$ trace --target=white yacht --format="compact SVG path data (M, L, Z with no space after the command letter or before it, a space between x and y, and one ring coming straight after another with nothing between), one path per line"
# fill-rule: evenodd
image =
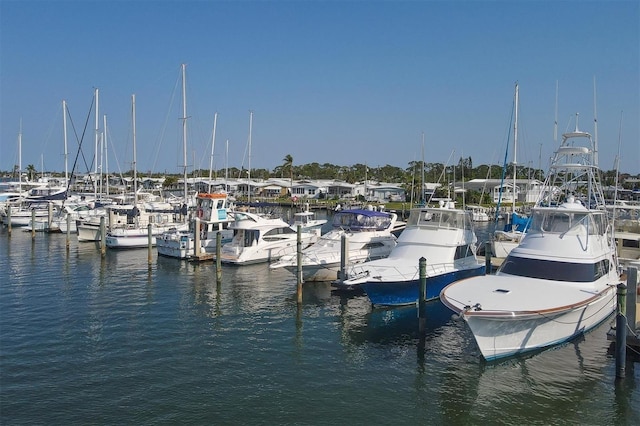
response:
M236 265L267 262L279 259L283 256L297 251L297 243L298 235L297 230L280 218L270 218L253 213L234 211L234 220L228 227L233 230L234 235L231 241L223 245L221 251L221 262ZM300 238L303 249L317 241L319 237L316 232L300 232Z
M181 259L187 259L196 255L196 240L199 240L201 254L215 253L217 240L217 233L222 233L222 244L231 241L234 232L229 227L234 217L227 193L197 193L196 198L196 214L199 229L194 233L196 222L195 217L191 222L190 229L175 229L164 233L156 239L156 247L159 255Z
M552 161L542 194L533 209L531 225L518 246L512 249L496 274L466 279L447 286L441 293L442 302L465 320L472 332L485 360L492 360L559 344L593 328L611 315L616 307L616 286L621 282L610 220L607 214L597 164L597 147L589 133L578 130L576 118L576 129L564 135Z
M396 245L397 239L393 232L397 219L397 214L363 209L341 210L334 215L332 221L332 229L320 237L316 243L302 251L303 281L332 281L337 279L342 262L346 266L387 257ZM292 253L281 258L269 266L273 269L285 268L295 274L297 270L297 253ZM346 237L345 260L342 259L342 237Z

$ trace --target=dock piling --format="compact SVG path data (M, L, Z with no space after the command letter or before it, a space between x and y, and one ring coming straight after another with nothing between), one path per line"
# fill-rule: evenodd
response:
M216 281L218 286L220 285L222 281L221 252L222 240L222 236L219 230L216 234Z
M626 308L626 300L627 286L623 282L617 285L617 298L616 321L616 339L615 343L616 365L616 378L625 378L626 350L627 331Z
M297 243L296 241L297 247L297 263L298 267L297 272L297 303L300 304L302 303L302 282L303 284L302 275L302 265L301 267L302 260L302 256L301 252L302 250L301 229L301 225L297 225Z
M47 225L46 228L47 231L50 230L53 220L53 203L49 202L48 205Z
M491 241L486 241L485 244L485 274L487 275L491 274L492 270L492 265L491 260L492 256L491 247Z
M341 282L347 279L347 266L349 261L348 256L348 236L344 234L341 237L341 248L340 267L338 279Z
M152 264L153 244L152 223L148 223L147 227L148 239L148 264L150 268Z
M297 230L296 254L296 267L297 265L296 271L297 283L303 283L303 279L302 256L301 232L301 226L298 225Z
M422 335L426 327L426 298L427 300L426 291L426 260L423 256L419 260L420 291L418 303L419 330Z
M36 224L36 212L34 208L32 208L31 211L31 236L33 241L35 238L36 232L35 228Z
M12 230L11 218L12 206L10 205L8 205L6 209L7 218L8 234L9 238L11 236Z
M71 223L71 218L70 214L67 214L66 217L66 250L69 251L70 247L70 243Z
M200 239L201 241L200 232L200 219L201 218L197 217L194 220L194 256L197 260L200 256Z
M632 262L627 269L627 286L626 309L627 324L631 330L635 330L636 326L638 294L638 267L640 267L640 263L636 262Z
M100 220L100 243L101 255L104 257L106 253L106 232L105 217L101 215Z

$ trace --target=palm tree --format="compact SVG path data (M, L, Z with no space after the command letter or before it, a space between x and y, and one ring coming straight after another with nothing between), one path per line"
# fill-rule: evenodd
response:
M290 187L290 193L292 197L293 195L293 157L289 154L288 154L284 157L283 162L284 162L283 166L283 170L289 168L291 186Z
M36 172L35 166L33 164L29 164L26 169L26 170L28 173L30 181L33 181L34 179L34 175Z

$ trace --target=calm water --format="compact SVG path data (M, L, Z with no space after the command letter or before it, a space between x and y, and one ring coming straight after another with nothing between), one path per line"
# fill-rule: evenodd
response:
M79 244L72 238L69 253L65 249L66 236L38 234L33 242L30 234L15 228L10 239L5 228L0 233L0 424L328 424L519 424L640 424L640 367L627 366L628 379L615 383L615 366L606 337L608 322L578 341L531 356L490 364L484 363L464 322L450 320L450 313L439 304L430 305L427 335L419 337L416 308L372 311L365 296L332 293L327 284L305 284L302 306L297 307L295 278L284 270L270 271L266 265L224 268L222 285L216 286L214 263L196 264L155 257L148 268L146 250L110 251L102 259L94 243Z

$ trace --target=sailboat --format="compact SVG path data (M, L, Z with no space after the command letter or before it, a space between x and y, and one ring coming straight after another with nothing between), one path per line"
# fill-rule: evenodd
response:
M532 210L531 226L518 246L513 248L495 275L470 278L447 286L440 295L442 302L462 318L468 325L484 358L489 361L559 344L593 328L611 315L616 307L616 286L621 283L611 223L607 213L597 161L597 140L586 132L579 130L577 116L575 130L564 134L555 154L541 195Z
M223 242L230 241L233 235L228 226L233 220L230 201L226 192L213 193L209 192L198 192L196 196L196 213L189 228L172 229L161 234L156 240L156 247L159 255L181 259L196 257L198 250L201 254L208 253L215 253L217 241L216 233L221 232L226 234L223 238ZM186 144L187 144L186 131L186 111L185 66L183 63L182 67L183 85L183 140L184 162L184 190L185 200L187 199ZM217 123L217 112L214 117L209 180L211 180L211 175Z
M518 130L519 89L517 82L515 88L514 103L515 107L514 122L514 141L513 164L513 181L509 188L510 197L512 202L511 213L507 223L502 230L495 230L493 236L492 242L494 255L499 258L503 258L507 257L510 251L520 243L526 231L529 224L529 218L523 217L516 213L516 202L518 195L518 188L516 184L517 168L517 152ZM505 189L503 184L501 191Z
M134 175L133 179L134 191L134 204L129 208L117 210L124 213L124 217L114 220L116 210L111 209L109 217L109 229L104 240L107 247L116 249L123 248L143 248L149 246L149 223L151 226L151 244L156 245L156 237L167 231L174 229L187 229L188 224L179 222L173 222L169 215L147 211L144 207L140 208L138 204L136 150L135 101L135 93L132 97L133 145L133 167Z

